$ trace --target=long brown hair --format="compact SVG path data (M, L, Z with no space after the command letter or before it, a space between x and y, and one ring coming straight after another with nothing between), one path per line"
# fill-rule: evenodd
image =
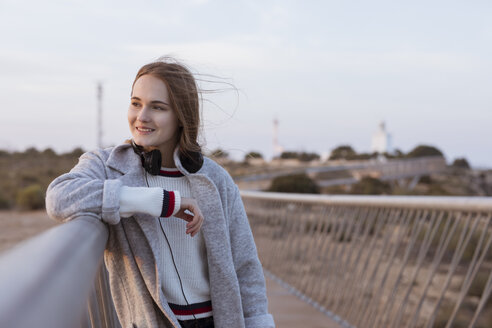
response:
M198 143L198 137L200 126L200 94L194 76L186 66L175 59L170 57L161 57L159 60L145 65L139 69L132 85L132 93L135 82L143 75L150 75L161 80L166 84L169 94L171 106L175 112L178 119L178 141L181 156L192 158L191 153L196 152L201 152L201 147Z

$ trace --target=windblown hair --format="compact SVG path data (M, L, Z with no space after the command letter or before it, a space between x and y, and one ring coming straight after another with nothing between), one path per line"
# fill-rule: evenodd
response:
M198 142L198 137L200 125L200 96L196 81L192 73L185 65L170 57L161 57L158 61L147 64L140 68L132 85L132 93L135 82L143 75L150 75L159 79L164 82L168 89L171 106L175 112L178 119L179 130L178 131L178 141L181 156L192 158L191 153L196 152L201 153L201 148Z

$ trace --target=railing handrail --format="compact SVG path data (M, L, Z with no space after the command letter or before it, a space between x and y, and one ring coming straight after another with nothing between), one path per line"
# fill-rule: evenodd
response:
M99 268L108 236L108 230L104 223L94 217L84 216L55 227L20 244L0 256L0 289L2 297L0 299L0 327L18 328L31 327L73 327L79 325L87 308L87 300Z
M250 191L240 190L241 197L270 200L293 202L314 203L332 205L371 206L379 207L404 208L435 209L472 211L492 211L492 197L474 197L452 196L395 196L383 195L379 196L357 195L330 195L287 193L275 192Z
M492 243L492 197L381 196L334 195L317 195L240 191L255 239L260 259L266 270L291 287L296 294L334 319L340 319L346 326L375 328L380 327L452 327L455 321L466 320L469 328L488 320L479 314L489 310L487 301L492 292L492 259L490 251Z

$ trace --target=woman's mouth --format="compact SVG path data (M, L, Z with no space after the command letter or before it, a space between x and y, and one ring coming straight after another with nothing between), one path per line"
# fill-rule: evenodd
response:
M154 129L153 129L145 127L136 127L136 130L141 134L149 134L151 133L156 130Z

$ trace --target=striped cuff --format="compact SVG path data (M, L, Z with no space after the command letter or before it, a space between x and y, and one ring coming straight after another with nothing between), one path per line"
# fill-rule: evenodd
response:
M173 216L180 210L181 206L181 199L180 192L178 191L174 191L175 197L175 201L174 210L171 215Z
M181 199L179 191L171 191L163 190L163 201L162 206L161 217L169 217L175 214L179 211L181 202Z

